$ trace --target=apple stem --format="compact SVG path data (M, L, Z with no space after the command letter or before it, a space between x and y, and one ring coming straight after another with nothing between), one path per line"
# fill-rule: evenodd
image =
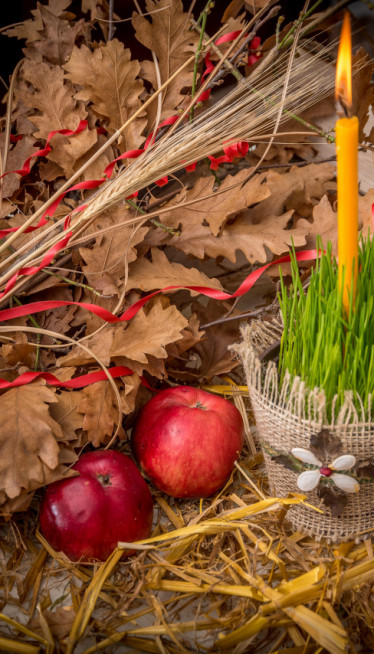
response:
M110 475L104 475L100 474L96 476L98 480L104 487L112 485L110 479Z
M203 409L206 410L206 407L199 401L197 401L195 405L195 408Z

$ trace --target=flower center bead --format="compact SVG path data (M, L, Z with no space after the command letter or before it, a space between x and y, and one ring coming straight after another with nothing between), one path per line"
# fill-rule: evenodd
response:
M331 476L332 472L332 470L328 467L321 467L320 470L321 475L327 477Z

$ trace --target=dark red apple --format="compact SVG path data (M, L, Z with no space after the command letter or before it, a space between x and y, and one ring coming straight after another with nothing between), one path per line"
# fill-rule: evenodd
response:
M146 538L150 535L153 515L153 501L147 485L133 461L119 451L109 450L90 452L82 455L73 468L79 472L79 476L56 482L47 487L40 509L40 525L42 534L55 550L62 551L73 561L81 559L85 561L94 560L105 561L116 546L118 541L131 542Z
M141 468L157 488L173 497L207 497L213 494L223 486L230 474L243 446L243 423L240 413L232 403L223 398L201 390L186 386L180 386L161 391L145 405L135 426L132 436L132 446L133 452Z

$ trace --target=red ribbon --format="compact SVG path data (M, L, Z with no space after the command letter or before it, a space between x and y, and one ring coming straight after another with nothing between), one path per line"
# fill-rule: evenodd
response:
M39 150L26 159L21 169L5 172L0 178L1 179L7 175L15 173L24 176L30 173L30 162L34 157L45 156L51 152L52 148L50 142L54 135L58 133L67 136L72 136L80 133L86 129L88 122L85 120L81 120L76 130L63 129L59 130L55 130L49 133L47 139L45 147ZM46 211L36 226L30 226L24 231L27 233L33 232L43 226L47 223L46 216L48 215L52 216L58 205L63 198L71 189L60 196L61 199L56 200ZM19 227L0 230L0 238L2 238L8 234L17 231ZM22 139L22 135L18 136L11 135L11 143L21 139ZM50 211L54 208L51 214Z
M0 311L0 320L5 321L36 313L45 310L49 310L64 306L70 306L75 305L87 310L110 324L128 321L133 318L144 305L153 297L168 290L175 290L181 288L196 291L208 297L218 300L226 300L240 297L249 291L262 274L271 266L292 261L290 255L286 255L251 272L235 292L231 294L204 286L169 286L149 294L132 305L119 317L103 308L93 304L67 301L41 301ZM78 388L107 379L104 371L98 371L62 383L53 375L49 373L37 373L27 372L10 382L0 378L0 389L10 388L27 384L40 376L51 385L69 388ZM321 253L317 250L298 251L295 256L297 261L307 261L316 259ZM115 377L133 374L132 370L120 366L109 368L110 376ZM147 383L142 377L142 383L148 387Z
M258 59L262 57L262 55L260 52L252 52L257 50L261 46L261 41L260 37L256 36L255 36L251 42L249 49L253 51L250 53L249 52L247 62L248 66L251 66L256 63Z
M86 374L64 382L60 380L53 374L46 372L28 372L24 373L18 377L12 382L5 381L4 379L0 379L0 389L4 389L18 387L26 385L38 378L44 379L49 385L59 387L76 389L81 388L94 383L107 380L108 378L104 371L100 370L95 372ZM113 379L121 376L129 376L134 374L132 370L123 366L116 366L108 369L109 374Z
M172 290L183 288L197 292L216 300L227 300L242 296L250 290L262 274L271 266L289 262L292 260L289 254L282 257L257 269L249 274L236 291L232 294L212 288L204 286L174 285L165 287L153 292L138 300L125 311L120 317L116 316L107 310L95 304L70 301L53 300L33 302L25 305L14 307L0 311L0 321L5 321L36 313L45 310L49 310L64 306L78 306L89 311L109 323L117 323L131 320L145 304L152 298L161 293ZM307 250L296 253L296 261L303 261L313 260L317 258L318 254L318 250Z
M0 176L0 180L7 175L14 173L16 173L22 176L29 174L30 170L30 163L33 158L39 156L47 156L51 152L52 148L49 143L55 134L59 134L67 136L72 136L78 134L86 129L88 123L87 120L81 120L76 130L63 129L50 132L47 138L46 144L44 148L39 150L26 159L24 163L22 168L17 170L7 172ZM11 143L21 139L23 136L18 136L11 135Z
M72 232L69 232L64 238L53 246L47 253L44 257L42 261L38 266L26 267L19 270L9 279L7 283L4 291L0 294L0 298L2 297L13 288L19 276L22 275L28 276L33 275L40 271L44 267L49 265L54 258L58 251L59 251L66 246L72 235ZM30 312L26 312L27 314Z

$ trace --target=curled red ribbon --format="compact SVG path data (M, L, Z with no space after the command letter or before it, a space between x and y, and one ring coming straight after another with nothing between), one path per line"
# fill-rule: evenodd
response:
M100 381L104 381L108 379L104 371L100 370L95 372L86 374L64 382L60 380L53 374L46 372L28 372L24 373L18 377L12 382L8 382L0 378L0 389L14 388L26 385L38 378L44 379L49 385L57 387L76 389L84 387ZM116 366L108 369L109 373L112 378L116 378L120 376L129 376L134 374L132 370L123 366Z
M242 296L250 290L259 278L270 266L278 265L292 261L290 255L286 255L257 269L248 275L236 291L232 294L212 288L204 286L176 285L168 286L153 292L138 300L125 311L120 317L116 316L107 310L95 304L70 301L53 300L34 302L0 311L0 321L5 321L36 313L45 310L49 310L63 306L78 306L89 311L109 323L115 323L127 321L133 318L144 305L152 298L161 293L182 288L194 291L216 300L228 300ZM306 250L296 253L296 261L303 261L313 260L317 258L318 254L318 250Z
M67 301L41 301L0 311L0 320L5 321L36 313L45 310L49 310L63 306L78 306L87 310L107 322L112 324L131 320L149 300L160 293L181 288L196 291L210 298L218 300L225 300L240 297L249 291L262 274L271 266L291 262L291 255L286 255L251 272L235 292L231 294L204 286L169 286L149 294L132 305L119 317L103 308L93 304ZM107 379L104 371L97 371L66 382L61 382L51 373L27 372L10 382L0 378L0 389L10 388L27 384L39 377L44 378L48 384L70 388L78 388ZM317 250L305 250L295 254L297 262L315 260L321 253ZM119 366L108 369L112 377L134 374L130 369ZM142 378L142 383L147 385L146 381Z

